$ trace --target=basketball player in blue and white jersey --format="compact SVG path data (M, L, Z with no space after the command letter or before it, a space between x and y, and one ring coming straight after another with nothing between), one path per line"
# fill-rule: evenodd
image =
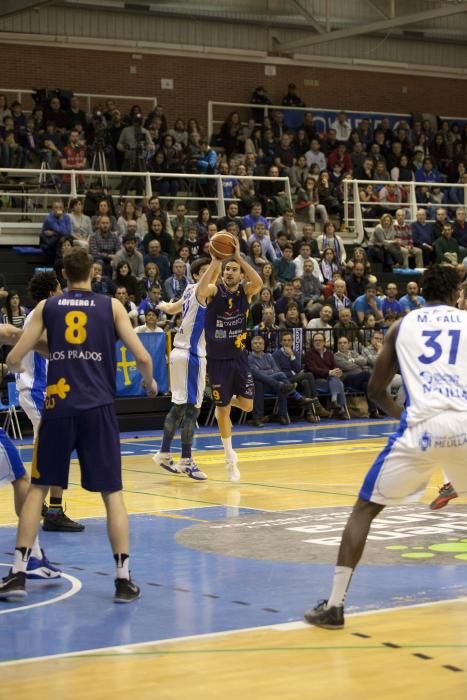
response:
M236 253L222 262L223 277L221 282L217 285L215 293L208 298L205 328L206 334L207 366L213 399L216 405L216 417L224 449L226 467L230 481L237 483L240 479L240 472L237 466L237 456L232 446L230 411L233 405L247 412L253 409L254 383L248 363L248 354L245 344L248 307L252 297L261 290L262 280L256 270L241 257L238 239L236 239Z
M172 398L172 407L165 419L163 437L160 451L152 457L156 464L173 474L185 474L194 480L201 481L207 479L206 474L198 468L192 457L192 444L196 423L202 403L206 384L206 361L205 324L206 298L215 291L214 282L220 274L221 262L215 259L200 258L191 263L190 272L195 283L186 288L181 298L175 302L161 302L157 307L166 313L173 314L182 311L182 323L174 338L174 346L170 354L170 371ZM176 429L181 426L181 458L178 464L173 463L170 452Z
M157 385L153 378L151 358L134 332L124 308L117 300L91 292L91 270L93 261L84 248L77 248L64 258L64 274L68 282L68 291L60 296L53 296L38 304L24 333L6 359L10 371L21 372L23 357L33 349L46 330L49 355L45 406L34 451L30 486L20 516L13 565L9 574L0 581L0 601L26 596L25 579L32 546L40 520L42 503L51 485L67 489L71 453L76 449L80 465L82 487L88 491L101 493L107 513L107 530L116 566L115 603L131 603L140 596L140 588L130 579L128 518L123 498L119 433L115 407L115 338L119 337L134 356L148 395L153 398L157 393Z
M35 351L31 351L23 360L24 372L16 374L16 384L19 395L19 403L33 425L34 442L36 439L41 419L45 398L47 367L47 359ZM52 487L50 495L50 502L49 509L44 503L43 512L43 529L47 531L78 532L83 531L85 526L70 519L65 513L62 505L63 489L56 487ZM60 295L62 291L55 272L42 272L34 275L29 284L29 294L36 305L41 301L52 296ZM25 320L24 328L26 328L31 318L31 313Z
M361 558L372 521L385 506L417 502L422 496L436 467L443 465L449 480L458 493L467 493L467 311L455 308L459 293L459 278L455 269L448 266L434 266L426 271L422 278L423 293L428 305L412 311L393 325L387 334L383 348L376 361L368 387L370 396L387 414L400 419L399 429L388 441L368 472L344 531L340 546L331 595L303 615L308 623L335 630L344 626L344 600L354 570ZM387 390L398 366L403 379L406 402L405 411L393 401Z

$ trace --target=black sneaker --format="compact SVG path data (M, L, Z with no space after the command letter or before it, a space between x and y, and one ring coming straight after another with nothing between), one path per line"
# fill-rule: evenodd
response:
M140 589L131 579L115 578L115 590L114 603L130 603L138 599L141 595Z
M9 573L7 576L0 580L0 600L5 600L12 601L19 600L27 596L26 587L25 589L26 574L23 572L19 572L13 573L11 568Z
M315 608L308 610L304 613L304 617L305 621L312 625L328 629L340 629L344 627L344 610L343 605L339 606L334 606L327 608L327 600L320 600Z
M71 532L82 532L86 527L82 524L71 520L65 513L61 506L56 509L49 509L46 515L43 519L42 529L46 531Z

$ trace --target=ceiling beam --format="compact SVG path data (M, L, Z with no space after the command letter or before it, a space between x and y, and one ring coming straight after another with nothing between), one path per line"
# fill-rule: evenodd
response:
M27 10L38 8L47 4L51 4L52 0L3 0L0 4L0 18Z
M381 17L388 19L388 15L380 8L375 0L366 0L367 4L373 8Z
M399 16L392 19L387 19L365 24L355 27L350 27L318 35L310 33L309 37L286 42L277 46L278 53L290 53L294 52L298 49L336 40L346 39L353 36L369 34L380 31L386 31L403 26L416 24L435 19L467 12L467 3L445 6L436 9Z
M306 8L304 8L298 0L288 0L296 9L308 22L319 34L325 34L325 29L313 16Z

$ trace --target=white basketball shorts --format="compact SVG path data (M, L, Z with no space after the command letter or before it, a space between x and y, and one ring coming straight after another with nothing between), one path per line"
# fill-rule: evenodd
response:
M194 404L197 408L201 408L206 382L206 358L194 354L187 350L175 347L171 352L169 359L172 399L173 403L181 405L186 404Z
M383 505L419 502L436 467L443 468L458 494L467 493L467 412L446 411L410 428L406 425L404 413L401 419L399 430L389 438L386 445L376 459L366 476L359 494L361 499Z
M27 415L33 426L34 440L36 439L41 419L41 415L44 402L44 398L42 392L38 395L26 389L19 392L19 402L21 407Z

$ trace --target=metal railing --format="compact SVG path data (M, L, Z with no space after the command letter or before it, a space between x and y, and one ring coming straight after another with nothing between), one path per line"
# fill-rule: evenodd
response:
M364 240L366 227L372 227L379 222L380 216L386 212L394 214L397 209L405 209L408 214L407 219L415 222L417 209L425 209L428 215L426 220L432 223L435 219L435 209L442 208L452 210L459 208L467 209L467 184L438 182L398 181L389 180L373 181L352 179L354 180L342 180L344 191L344 223L347 228L354 231L358 243ZM448 191L452 189L463 190L464 203L436 202L421 202L417 200L417 189L435 187ZM361 202L360 191L370 185L381 189L388 185L404 191L404 201L398 202L377 201ZM374 215L375 210L380 215Z
M126 199L139 200L146 200L154 194L163 202L212 202L215 206L218 218L226 215L226 202L239 200L235 198L229 199L224 196L223 180L232 180L232 175L216 175L185 173L163 173L115 171L76 170L38 169L26 169L0 168L0 176L8 176L9 181L0 184L0 201L9 198L14 206L1 206L0 211L0 224L14 223L13 228L30 232L32 223L36 222L38 228L47 212L51 200L59 198L74 198L84 194L87 188L97 181L106 188L116 202ZM154 188L152 179L162 177L166 180L176 180L181 184L177 195L160 195ZM289 206L293 206L290 183L287 177L272 178L265 176L233 176L238 180L283 182L285 195ZM143 180L142 194L120 194L121 185L124 178ZM205 186L206 181L212 182L211 191L206 192ZM65 192L61 189L64 178L67 186Z

